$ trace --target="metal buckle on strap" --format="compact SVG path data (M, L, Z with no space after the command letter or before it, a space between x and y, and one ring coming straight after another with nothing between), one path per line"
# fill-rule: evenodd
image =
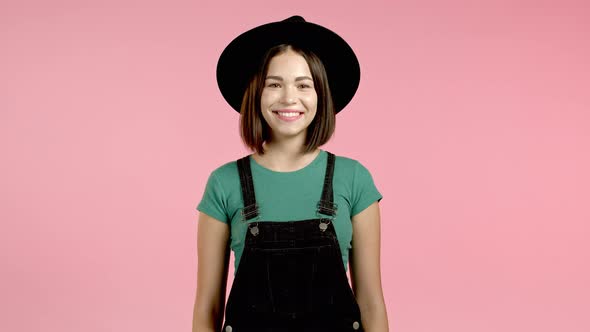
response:
M316 215L320 218L319 228L321 232L325 232L327 230L328 226L335 218L337 210L337 204L333 202L331 203L327 201L320 200L317 205ZM322 216L321 214L325 214L330 216L327 218Z
M246 222L246 221L254 216L256 216L256 220L260 219L259 206L255 203L250 205L246 206L240 210L241 216L241 222Z
M333 218L337 214L338 206L335 202L331 202L323 200L320 200L317 204L317 209L316 214L319 215L319 213L329 215Z

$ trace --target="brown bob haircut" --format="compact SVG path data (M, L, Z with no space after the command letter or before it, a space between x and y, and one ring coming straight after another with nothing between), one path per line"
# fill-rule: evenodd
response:
M336 120L334 107L325 69L320 59L313 52L288 44L282 44L270 48L263 57L260 68L252 77L243 96L240 112L240 135L245 145L251 150L264 155L263 142L270 140L270 128L261 114L261 96L264 86L270 60L275 56L283 53L290 49L299 54L306 60L311 72L317 96L317 110L314 118L307 128L306 139L304 153L313 151L327 142L334 133Z

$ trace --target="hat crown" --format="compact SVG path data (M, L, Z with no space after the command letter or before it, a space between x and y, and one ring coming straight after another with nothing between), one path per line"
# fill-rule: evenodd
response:
M285 22L306 22L304 18L303 17L298 15L294 15L282 21Z

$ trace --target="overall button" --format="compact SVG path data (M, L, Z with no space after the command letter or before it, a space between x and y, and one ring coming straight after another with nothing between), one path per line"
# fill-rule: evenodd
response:
M259 234L259 230L257 226L254 226L250 228L250 233L251 231L252 235L257 236Z
M227 325L225 329L226 332L232 332L232 327L229 325Z
M359 322L355 321L353 324L353 328L354 330L358 330L360 326Z

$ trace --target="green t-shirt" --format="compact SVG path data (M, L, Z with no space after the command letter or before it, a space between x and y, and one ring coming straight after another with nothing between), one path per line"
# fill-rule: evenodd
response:
M268 221L291 221L318 218L316 214L316 205L321 197L327 163L327 151L321 150L317 157L309 164L303 168L292 172L276 172L264 167L250 157L251 169L260 216L259 222ZM361 212L375 201L380 201L383 197L376 187L369 170L356 160L336 155L333 180L334 202L339 206L334 224L344 265L347 271L349 251L351 247L352 233L351 217ZM237 164L235 160L217 167L209 176L202 199L196 209L224 223L231 223L231 248L234 252L234 276L237 271L242 253L248 224L241 221L240 210L244 207Z

